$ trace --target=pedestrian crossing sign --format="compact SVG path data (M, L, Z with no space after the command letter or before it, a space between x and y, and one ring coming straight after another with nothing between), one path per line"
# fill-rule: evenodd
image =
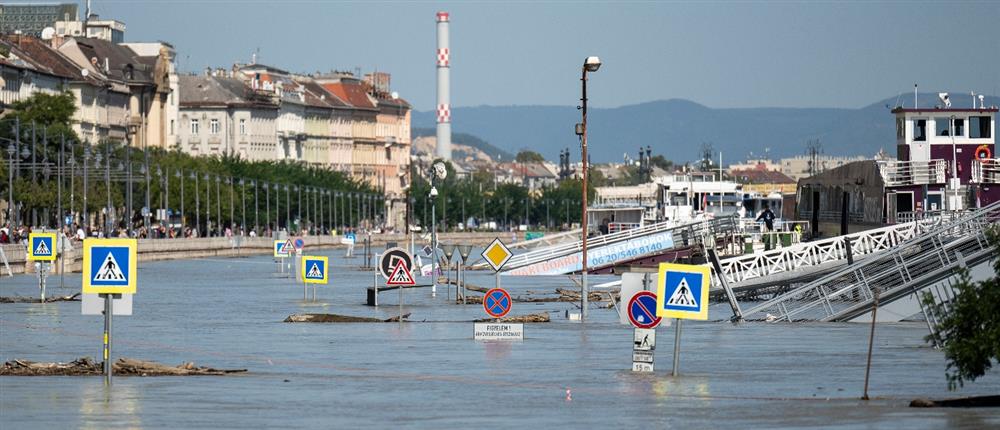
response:
M132 294L136 293L137 267L137 241L133 239L84 239L82 284L83 282L83 293L96 294Z
M672 318L702 320L708 320L708 296L710 281L710 268L705 266L665 263L660 263L657 290L657 306L656 315L661 317Z
M56 248L56 233L30 233L29 238L28 259L35 261L54 261L57 255Z
M323 284L328 284L328 257L312 256L302 256L302 278L304 283Z

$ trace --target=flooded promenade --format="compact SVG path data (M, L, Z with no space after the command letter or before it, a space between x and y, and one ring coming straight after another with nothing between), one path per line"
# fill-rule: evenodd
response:
M302 301L302 285L276 275L272 257L258 256L141 263L133 315L114 318L114 355L175 364L188 361L220 368L247 368L247 374L222 377L117 377L109 389L101 377L0 377L0 415L4 428L196 428L321 427L356 428L374 422L379 427L426 428L541 427L616 428L648 423L655 428L715 428L734 424L754 428L988 428L1000 426L1000 414L992 409L908 408L911 399L996 394L1000 378L995 372L953 394L946 389L944 356L923 342L927 327L919 322L878 325L873 361L870 402L861 402L869 327L861 324L685 322L679 378L669 376L674 329L658 329L657 373L636 375L630 371L632 328L619 324L615 310L593 308L586 324L566 320L564 312L578 310L573 302L514 303L512 315L550 311L552 323L526 324L524 342L488 343L474 341L472 320L485 317L481 305L452 305L448 287L440 284L435 298L428 287L405 291L403 312L412 314L410 323L290 324L281 321L293 313L320 312L390 319L399 312L397 291L382 293L378 309L365 305L365 288L372 285L372 273L359 270L361 258L344 259L342 249L316 252L331 257L330 286L319 286L317 303ZM103 318L80 315L80 303L0 304L0 360L64 361L100 354ZM574 285L564 276L526 277L504 276L501 281L513 296ZM0 277L0 295L38 295L35 277ZM49 279L49 294L67 295L79 291L79 274L67 274L65 290L59 288L58 275ZM492 286L492 272L468 272L469 284ZM729 316L727 304L713 305L710 315ZM617 279L611 276L593 276L592 284Z

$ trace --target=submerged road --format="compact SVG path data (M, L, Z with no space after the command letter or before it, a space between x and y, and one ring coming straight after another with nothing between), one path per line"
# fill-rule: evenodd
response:
M361 258L344 259L342 249L318 252L331 257L331 285L319 287L317 303L302 302L302 286L273 275L276 266L265 256L141 263L133 315L114 318L114 354L172 364L188 361L219 368L248 368L250 373L223 377L117 377L109 390L100 377L0 377L0 417L3 429L38 428L201 428L320 427L355 428L375 422L374 427L427 428L600 428L716 428L734 425L757 428L995 428L1000 426L1000 412L988 409L908 409L911 398L996 394L1000 381L997 371L953 394L946 390L944 355L923 343L924 323L883 324L877 327L870 402L860 401L869 326L856 324L743 324L685 322L680 377L669 377L674 328L660 327L655 375L630 372L632 329L618 324L615 310L595 308L585 326L562 316L574 303L514 303L511 315L550 311L553 323L526 325L523 343L477 343L472 339L473 325L470 320L485 317L480 305L450 305L447 286L439 285L436 298L428 288L405 289L404 312L412 314L413 323L293 324L280 322L292 313L323 312L384 318L398 314L398 290L381 294L379 309L363 305L373 276L357 269ZM0 304L0 360L68 361L83 356L99 357L103 318L81 315L79 302L39 304ZM573 285L566 277L504 277L501 282L514 296ZM34 276L0 277L0 295L37 295ZM67 275L67 288L60 291L58 277L49 278L49 296L79 291L79 274ZM469 283L492 286L492 274L469 271ZM727 304L713 305L712 316L730 314ZM593 284L616 278L597 276Z

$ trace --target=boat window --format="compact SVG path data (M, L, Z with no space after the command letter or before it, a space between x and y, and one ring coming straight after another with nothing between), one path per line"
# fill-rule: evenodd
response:
M950 136L950 128L949 119L945 117L937 117L934 119L936 132L935 136Z
M991 118L988 116L974 116L970 117L969 128L970 138L979 139L991 138Z
M953 128L956 137L961 137L965 135L964 129L965 121L963 118L954 118L954 124Z
M897 118L896 122L897 134L897 138L902 140L905 136L905 121L901 118Z
M926 127L927 119L914 119L913 124L913 141L926 141Z

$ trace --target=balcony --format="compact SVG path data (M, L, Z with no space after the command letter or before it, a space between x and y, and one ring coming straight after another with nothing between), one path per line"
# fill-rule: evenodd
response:
M1000 162L994 158L989 159L973 160L972 165L972 173L971 182L982 184L996 184L1000 183Z
M946 160L940 159L935 160L923 161L899 161L895 160L877 161L879 170L886 186L891 187L915 185L941 184L946 182L946 169L947 165Z

